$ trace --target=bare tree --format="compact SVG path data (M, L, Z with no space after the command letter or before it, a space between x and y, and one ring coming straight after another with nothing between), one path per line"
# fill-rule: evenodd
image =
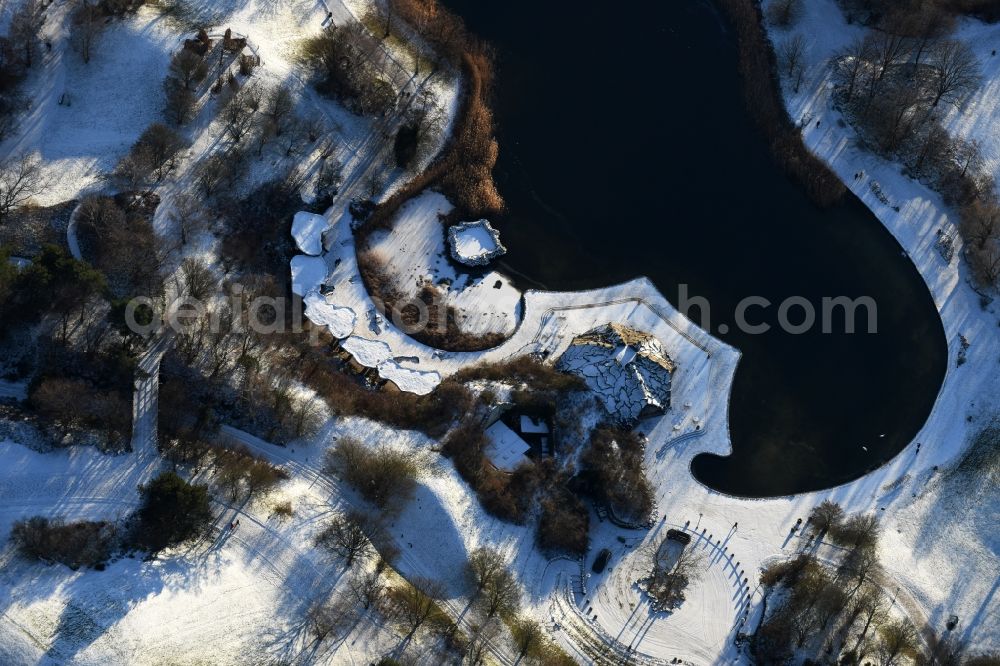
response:
M849 598L842 588L833 581L822 589L816 601L815 607L817 623L820 629L825 629L831 620L838 615L844 608Z
M921 137L920 146L912 165L912 171L918 175L924 173L924 168L930 158L932 164L941 162L938 158L947 157L951 150L951 138L947 131L937 122L931 122Z
M286 128L287 121L294 108L294 98L290 88L286 85L281 85L271 90L268 94L265 105L265 113L272 120L276 136L281 136Z
M374 549L363 528L363 524L371 520L362 514L352 511L346 515L334 518L316 537L316 544L325 548L343 558L347 567L351 567L356 560L364 560L374 554Z
M794 92L799 92L804 74L804 59L806 47L806 43L802 34L797 34L793 37L785 41L782 45L779 52L779 60L787 78L793 82Z
M383 599L385 592L385 586L383 574L384 568L377 567L373 570L365 573L353 579L351 583L351 590L358 602L367 610L378 606L379 602Z
M214 194L223 183L232 182L237 172L232 158L227 154L215 152L201 162L197 170L197 182L205 197L210 197Z
M853 100L856 90L863 80L863 76L875 52L875 44L874 37L869 34L862 38L857 39L844 51L838 57L837 75L842 85L846 87L846 93L847 103Z
M981 198L975 200L963 208L961 212L962 227L962 235L974 245L976 249L981 250L990 242L1000 237L1000 205L994 199Z
M498 614L505 615L516 612L520 606L521 594L520 587L514 576L505 568L492 577L483 592L483 604L487 618L491 618Z
M914 61L915 68L919 66L924 52L933 47L941 39L953 31L955 23L955 16L944 8L934 3L922 3L918 11L913 11L909 8L898 12L907 23L907 30L902 34L913 34L917 42Z
M309 143L315 142L321 137L325 129L325 123L322 117L316 113L309 113L302 117L301 122L305 137Z
M107 238L112 236L114 232L126 226L126 215L110 196L91 195L82 200L76 214L77 224L87 228L101 238Z
M480 625L473 627L469 640L468 646L465 657L465 662L472 666L476 666L483 663L488 649L492 646L493 642L500 633L501 629L500 623L491 617Z
M879 563L877 551L872 548L865 548L849 552L840 567L840 572L854 582L854 586L848 591L848 596L853 597L871 578L877 569Z
M978 140L972 140L970 141L957 141L954 149L956 158L961 166L960 176L964 178L970 171L974 172L982 168L983 160L982 147Z
M466 567L466 576L474 586L477 594L481 593L499 573L505 571L507 565L506 558L497 550L483 547L475 550L470 554Z
M169 72L181 82L186 90L190 90L193 83L203 80L207 74L208 70L208 66L204 58L192 50L185 48L175 54L171 60Z
M893 85L883 95L877 107L880 112L878 121L874 124L882 130L880 140L885 150L892 151L899 147L900 143L908 134L916 114L914 110L920 102L920 93L916 86L908 85Z
M252 127L254 119L262 104L262 91L255 81L246 85L230 97L223 110L221 116L225 123L225 129L234 143L239 143Z
M882 666L892 666L900 656L907 656L915 654L917 649L917 634L913 625L907 620L902 619L892 621L878 629L881 640L879 648L879 654Z
M545 634L541 627L536 621L526 618L518 618L513 622L511 630L513 636L518 650L518 655L522 657L526 656L536 651L542 645L545 638Z
M939 44L933 51L932 62L935 68L935 74L932 87L934 97L931 106L936 107L942 101L958 105L980 84L980 73L979 64L972 51L963 41L947 40Z
M338 193L343 181L343 167L340 161L334 157L330 157L323 162L318 175L315 186L316 201L331 201Z
M180 237L181 245L186 245L192 235L206 227L206 222L202 208L191 195L180 193L174 197L169 216L176 226Z
M872 70L869 77L868 103L869 107L881 89L885 77L891 69L901 63L905 56L907 49L907 39L901 36L882 32L877 34L870 43L872 60Z
M127 190L138 190L149 178L153 169L152 164L153 160L147 148L143 146L137 146L123 157L115 167L114 176L121 181Z
M181 80L175 77L169 76L164 81L165 102L164 110L169 119L178 125L182 125L190 119L194 110L195 100L193 93L187 88Z
M71 38L84 63L88 65L98 44L105 25L105 19L99 3L92 3L88 0L82 0L73 13L72 21L73 25Z
M424 578L417 578L393 590L396 603L399 619L409 630L409 637L428 621L443 620L442 612L434 598L443 596L444 588L439 582Z
M969 254L969 260L977 279L983 284L989 286L995 286L1000 278L1000 247L995 243L990 243L980 249L973 248Z
M831 536L836 543L846 546L856 550L876 547L878 541L880 528L877 516L873 514L854 514L846 520L835 529L831 529Z
M332 636L338 636L349 628L354 618L352 605L342 598L337 598L330 601L316 601L306 612L309 629L318 644Z
M37 156L25 153L0 163L0 224L4 223L11 212L28 202L33 197L41 192L44 187L41 171L40 161Z
M881 589L873 585L866 587L865 593L859 596L857 602L860 606L858 614L864 623L860 631L854 648L856 653L867 637L871 628L880 626L889 615L890 603Z
M842 521L844 513L840 505L829 500L824 500L811 511L809 518L809 522L817 531L821 535L840 523Z
M217 292L218 280L209 263L200 257L186 257L180 265L180 271L183 281L186 295L198 301L205 301Z
M670 609L675 608L683 602L685 598L684 592L690 583L700 579L704 566L704 559L693 547L681 547L676 559L672 564L661 560L662 546L653 552L652 574L646 591L656 600L656 605L661 608Z
M11 14L9 30L10 45L19 52L23 67L30 68L33 64L38 45L41 40L41 32L45 19L45 6L38 0L27 0Z

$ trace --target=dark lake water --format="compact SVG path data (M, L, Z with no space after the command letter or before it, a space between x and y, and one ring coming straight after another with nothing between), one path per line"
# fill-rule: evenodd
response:
M944 375L948 352L942 326L925 283L895 240L855 197L832 209L819 210L781 173L743 108L733 33L711 3L691 1L622 3L447 0L473 31L496 47L498 68L495 97L500 157L495 176L510 211L498 223L509 252L503 267L526 286L565 289L600 287L645 274L677 306L680 285L711 303L711 332L743 352L730 401L732 456L699 455L691 465L697 478L712 488L737 495L765 497L829 487L853 479L892 457L916 435L929 413ZM872 297L877 304L877 333L827 334L817 331L795 336L775 328L761 336L738 331L733 322L737 304L747 296L762 296L776 304L791 296L802 296L819 306L822 297ZM751 311L750 321L777 323L777 306Z

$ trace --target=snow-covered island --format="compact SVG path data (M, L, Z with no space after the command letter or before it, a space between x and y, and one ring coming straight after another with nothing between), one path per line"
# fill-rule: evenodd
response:
M1000 27L935 2L906 5L908 22L859 0L763 0L761 26L775 50L783 101L806 146L883 222L921 274L941 315L949 343L949 367L928 422L904 451L849 483L791 496L749 499L718 492L697 481L690 468L697 455L730 455L730 399L742 353L690 321L646 278L575 292L527 289L488 263L507 251L488 219L445 226L444 220L499 217L505 205L490 176L496 157L489 50L437 1L55 2L7 0L0 16L0 664L542 664L777 664L1000 664L1000 455L997 280L1000 275ZM986 19L991 4L968 1Z

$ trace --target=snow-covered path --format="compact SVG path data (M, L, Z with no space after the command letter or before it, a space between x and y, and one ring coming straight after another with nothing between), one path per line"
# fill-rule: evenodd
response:
M136 376L133 397L133 423L131 446L135 455L144 459L158 458L157 443L159 369L161 359L173 341L173 332L169 329L164 329L137 364Z

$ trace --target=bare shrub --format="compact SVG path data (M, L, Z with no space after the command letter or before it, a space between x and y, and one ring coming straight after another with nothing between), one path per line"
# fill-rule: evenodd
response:
M644 465L645 445L636 433L607 427L599 427L593 431L589 444L580 458L581 468L576 480L579 486L598 501L607 505L619 516L635 522L641 522L650 518L655 502L652 487L645 474Z
M288 362L294 364L297 374L306 385L312 388L327 401L336 414L362 416L403 429L417 430L436 438L443 437L451 426L473 406L472 394L459 383L446 378L432 394L423 396L407 393L392 393L368 390L330 364L327 350L333 341L327 332L320 333L322 346L310 345L303 334L298 341L294 355Z
M553 391L557 392L580 391L587 389L585 382L579 376L559 371L554 365L548 364L530 355L522 355L508 360L494 363L483 363L464 367L452 376L457 381L465 382L480 380L518 383L534 391Z
M286 520L292 518L294 515L294 509L291 501L287 500L276 502L271 507L272 514L282 520Z
M244 496L249 499L266 494L272 490L281 482L290 478L286 471L251 453L243 447L228 448L216 447L213 452L219 483L228 493L231 500L235 501Z
M320 77L316 87L322 93L340 100L355 112L364 115L383 115L396 105L396 93L391 84L381 77L380 66L386 57L379 43L371 37L360 23L349 23L341 26L331 24L319 35L308 40L303 49L304 55L317 71Z
M30 394L30 402L40 415L69 427L76 427L96 430L102 433L111 448L122 448L118 445L127 439L131 432L132 420L132 410L131 399L114 390L103 390L82 379L52 377L42 379ZM72 396L73 400L67 400L67 396Z
M464 52L471 47L471 39L461 18L450 12L438 0L390 0L390 8L391 14L399 17L431 44L440 58L453 64L458 63Z
M110 557L117 541L117 531L115 526L107 522L77 522L67 523L61 520L53 520L45 517L38 516L15 522L11 534L11 540L23 556L33 559L61 563L73 569L84 567L101 567Z
M557 484L542 501L537 534L538 545L544 550L567 552L581 554L586 552L589 539L589 514L582 501L563 486Z
M760 10L754 0L721 0L721 5L736 27L738 48L740 56L739 68L742 76L746 106L755 122L768 137L772 154L790 176L803 186L813 201L822 206L832 205L842 197L846 189L838 177L805 146L800 133L788 116L773 69L775 56L761 24Z
M492 515L507 521L519 524L525 522L531 509L538 482L533 463L525 463L508 474L497 469L488 462L485 456L487 440L481 424L475 418L467 419L450 433L442 443L442 452L453 460L457 471L475 490L485 510Z
M343 437L326 453L326 470L334 475L339 472L352 487L367 500L380 509L397 508L410 497L415 489L418 472L417 466L410 454L385 447L371 448L352 438Z

